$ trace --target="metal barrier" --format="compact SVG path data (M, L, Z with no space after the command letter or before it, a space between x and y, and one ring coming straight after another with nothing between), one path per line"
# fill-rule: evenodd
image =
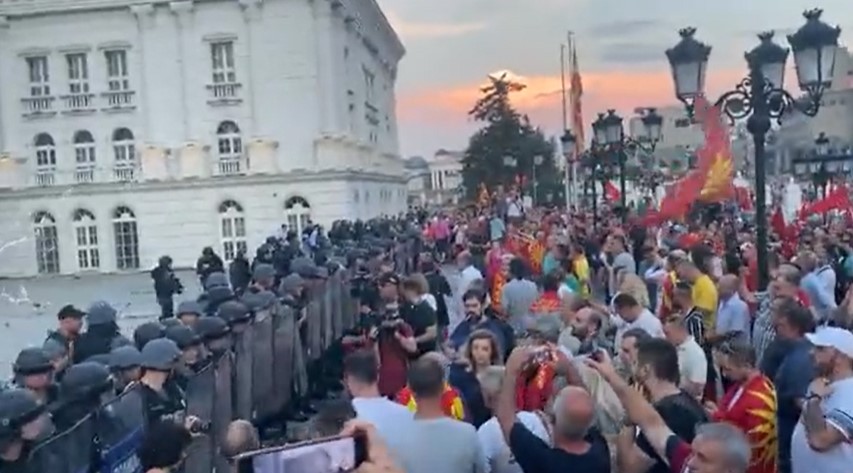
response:
M211 363L188 380L186 391L186 413L210 422L210 432L195 439L190 449L183 471L187 473L227 472L229 466L218 450L229 422L238 418L256 421L269 418L284 411L295 395L304 395L309 390L305 364L316 359L355 321L356 313L350 310L354 306L348 284L341 273L330 278L320 287L312 288L313 299L305 309L298 311L276 302L273 306L256 312L252 324L244 331L234 334L233 350L216 357ZM142 395L137 387L128 390L67 430L60 432L37 445L30 454L29 467L33 473L49 472L54 473L141 473L141 466L136 453L144 435L145 413Z

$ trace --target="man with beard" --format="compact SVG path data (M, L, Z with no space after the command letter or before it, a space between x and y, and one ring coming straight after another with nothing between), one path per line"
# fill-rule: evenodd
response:
M641 384L648 393L653 406L668 427L685 442L691 442L695 435L697 425L706 422L708 418L702 406L689 394L679 390L679 371L677 350L671 343L662 339L650 338L639 343L637 349L637 362L632 371L633 378ZM666 473L670 471L666 461L658 455L643 433L633 425L625 425L619 435L617 442L617 470L621 473Z
M73 358L74 344L79 337L83 326L83 319L87 313L78 309L72 305L66 305L60 309L57 315L59 324L58 329L49 333L47 339L56 341L62 344L67 351L69 357Z
M812 355L818 376L811 384L804 405L802 418L795 428L791 442L792 473L806 473L812 471L831 473L849 472L853 461L853 371L853 333L845 329L834 327L825 327L805 336L813 345Z
M588 355L594 352L598 347L596 342L602 325L602 318L599 312L589 307L584 307L577 311L571 320L568 327L561 332L558 342L560 347L570 351L574 355Z

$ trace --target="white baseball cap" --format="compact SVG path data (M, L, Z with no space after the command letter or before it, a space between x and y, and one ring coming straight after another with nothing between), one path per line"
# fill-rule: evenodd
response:
M847 330L842 328L834 327L821 327L814 333L806 334L806 338L816 347L832 347L848 357L853 358L853 332Z

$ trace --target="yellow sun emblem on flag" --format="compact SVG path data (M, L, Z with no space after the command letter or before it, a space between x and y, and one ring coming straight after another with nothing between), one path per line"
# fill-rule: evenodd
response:
M724 191L731 181L733 174L733 167L731 159L718 153L715 157L713 162L709 168L707 173L705 182L700 193L700 198L712 197Z
M747 434L752 444L752 464L775 464L778 447L777 425L776 421L777 405L777 400L775 388L769 380L764 379L759 389L750 390L747 394L760 401L760 406L746 411L760 420L755 427L750 429Z

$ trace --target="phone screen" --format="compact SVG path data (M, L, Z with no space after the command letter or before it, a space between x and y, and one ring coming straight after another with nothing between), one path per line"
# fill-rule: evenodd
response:
M251 463L253 473L341 473L354 471L363 459L362 448L357 445L361 439L354 437L336 437L321 440L257 451L243 457L240 461Z

